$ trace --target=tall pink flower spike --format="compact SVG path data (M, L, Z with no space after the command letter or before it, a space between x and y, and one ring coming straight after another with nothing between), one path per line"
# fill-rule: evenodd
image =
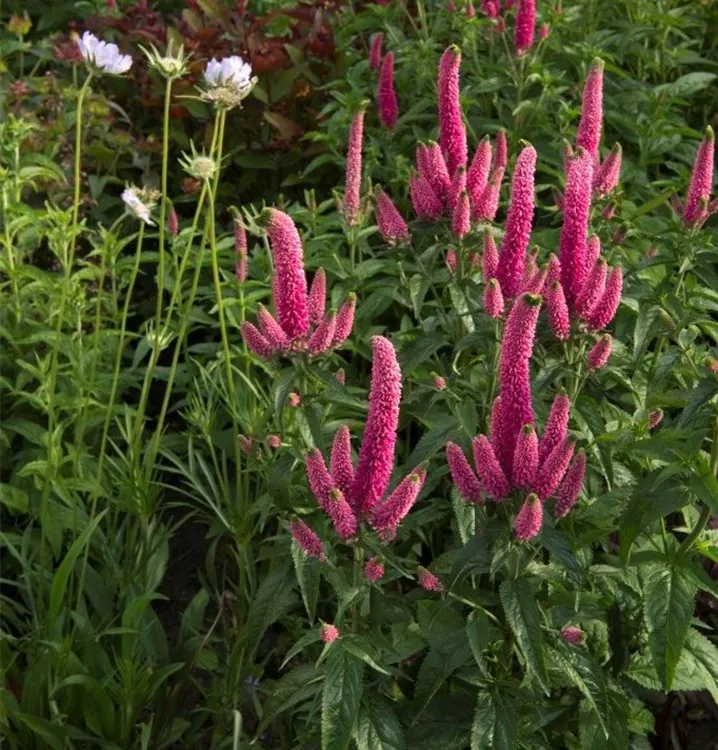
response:
M362 172L362 154L365 105L362 105L353 117L349 133L345 179L344 212L344 217L348 226L353 226L357 223L359 215Z
M715 140L713 129L708 125L703 139L696 154L688 191L683 212L683 219L687 226L700 228L710 214L718 209L716 202L709 204L712 190L714 163Z
M318 559L324 561L326 557L323 545L317 534L302 520L297 518L290 521L289 528L291 534L306 556Z
M492 149L489 137L485 136L482 140L477 148L466 176L466 187L473 206L477 203L487 186L491 167Z
M483 296L483 306L486 313L491 317L495 319L501 318L505 309L505 303L499 283L496 278L491 278L486 283Z
M344 494L349 499L351 487L354 479L354 471L351 453L351 438L348 426L344 425L336 431L333 443L330 464L330 472L333 482Z
M467 187L467 175L466 168L462 165L457 168L457 169L452 180L448 195L448 208L453 212L458 204L459 198L462 192L466 191Z
M535 478L538 467L538 438L533 425L527 424L520 431L516 446L513 470L513 476L512 483L514 487L528 489L532 484Z
M430 184L421 173L413 173L410 177L410 194L413 206L416 213L419 218L430 221L435 221L443 214L443 207L440 199L434 191Z
M541 529L543 514L543 507L538 497L534 494L530 494L526 499L515 519L514 527L516 538L520 541L527 542L537 536Z
M492 171L487 185L477 202L472 207L472 219L478 221L494 221L497 212L502 182L505 171L503 167L497 167Z
M576 141L576 145L585 149L592 157L594 166L598 167L603 115L603 83L604 63L602 59L595 58L585 82L583 91L582 110Z
M385 241L391 246L410 242L411 236L407 224L391 200L380 187L375 187L374 190L376 198L375 209L375 214L379 231Z
M342 539L348 539L356 533L357 523L355 515L340 490L335 486L332 478L327 469L321 453L318 449L314 448L308 455L306 459L306 466L307 476L310 488L320 506L331 519L336 531Z
M455 237L461 240L468 234L471 228L470 211L470 206L468 194L465 190L459 194L457 202L452 215L452 231Z
M398 116L398 105L397 98L394 86L394 57L393 52L388 52L385 56L381 64L377 96L380 121L385 128L392 130L396 127Z
M590 329L596 331L606 327L613 319L620 303L622 293L623 281L622 272L620 268L614 268L609 275L604 292L600 299L592 310L588 318L588 325Z
M247 346L254 354L263 359L268 359L275 353L274 349L254 325L248 322L243 322L240 327L241 332Z
M325 312L326 296L326 275L323 268L319 268L316 272L309 291L308 304L310 323L316 325L323 317Z
M375 335L372 339L373 361L368 416L362 441L354 480L350 494L353 507L362 513L368 513L379 503L389 484L394 463L395 447L401 395L401 374L394 347L388 339Z
M505 129L500 129L496 136L495 151L492 166L492 170L500 169L506 169L508 162L508 150L507 135Z
M574 452L575 446L571 440L566 439L556 446L540 467L532 487L533 492L543 501L549 498L556 490L565 474Z
M331 345L334 347L339 347L347 340L352 331L354 322L357 298L356 294L351 292L340 309L336 319L336 324Z
M576 303L576 310L581 318L587 321L604 294L606 285L606 281L608 274L608 267L605 260L599 259L595 264L592 272L588 276L582 292Z
M557 491L553 511L554 515L558 518L563 518L568 514L575 504L583 486L585 477L586 467L586 458L584 452L579 452L572 460L564 477Z
M622 159L622 146L617 142L609 155L595 172L593 185L594 193L600 197L605 197L612 193L619 181Z
M514 42L515 52L516 56L521 56L533 46L534 40L536 20L536 0L518 0L518 7L516 13L516 18Z
M518 295L525 268L526 254L530 240L534 211L534 178L537 155L533 146L527 145L522 149L517 160L511 186L511 195L505 227L504 238L499 256L498 279L505 297L512 298Z
M308 348L310 355L315 356L326 352L332 344L334 337L336 327L337 317L336 310L330 310L316 328L309 340Z
M463 122L460 101L460 89L459 72L461 61L461 51L456 45L452 45L445 50L440 61L438 79L438 97L440 144L446 158L449 174L453 175L458 167L467 163L467 146L466 131Z
M545 427L539 443L539 463L543 464L556 446L563 442L567 438L571 402L565 391L561 390L556 396L553 401Z
M507 478L495 454L491 444L484 435L480 435L474 439L472 444L475 466L483 489L498 502L508 495L511 488Z
M498 416L495 426L492 422L492 446L501 465L507 476L512 476L513 458L518 434L524 425L534 423L530 377L530 363L541 302L541 297L529 294L525 294L516 301L508 317L501 346L499 369L499 394L502 406L498 411Z
M480 484L474 472L468 462L461 448L453 442L449 442L446 447L446 455L447 461L452 477L453 482L460 495L469 502L479 504L483 502Z
M484 232L482 264L482 275L485 282L492 278L496 277L498 265L498 253L492 232L487 228Z
M371 522L376 531L382 536L390 538L395 535L397 527L408 513L416 501L422 489L426 476L425 470L421 468L412 472L402 480L394 491L379 505L374 508L371 513Z
M570 324L569 313L562 286L560 281L555 280L549 288L547 295L547 308L550 326L554 335L557 340L567 340L570 335Z
M380 32L373 35L371 41L369 59L369 66L372 70L377 71L380 69L382 56L382 47L384 34Z
M286 351L291 345L291 341L276 320L266 308L260 303L257 309L257 323L262 334L267 340L275 352L279 352Z
M559 257L561 268L561 282L569 308L573 310L586 280L587 268L587 243L593 180L593 162L590 154L580 146L577 154L570 162L564 200L564 219L560 237Z
M448 202L449 194L451 190L452 180L439 144L431 140L426 144L421 144L417 152L417 166L420 173L424 176L438 198L444 202Z

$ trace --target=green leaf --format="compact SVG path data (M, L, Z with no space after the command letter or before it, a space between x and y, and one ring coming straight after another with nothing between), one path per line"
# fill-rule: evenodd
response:
M454 308L459 316L463 326L467 333L471 334L475 332L475 325L466 296L460 287L453 283L449 283L449 289L450 295Z
M314 623L317 601L319 592L320 574L319 561L308 557L299 546L295 539L292 539L291 546L291 553L295 571L301 594L309 620L310 624Z
M277 682L273 684L268 696L261 722L257 730L257 738L268 727L276 716L287 711L294 706L314 698L321 689L321 675L318 669L313 665L304 665L294 670Z
M527 665L538 680L545 692L548 693L548 678L541 638L541 617L534 592L528 580L523 578L515 581L507 580L500 585L500 597L507 621L516 638Z
M718 381L714 376L703 380L696 386L687 402L685 407L679 418L677 423L679 427L684 427L688 425L701 407L713 397L718 391Z
M645 616L649 631L649 642L656 670L664 690L669 691L673 683L677 665L680 658L684 640L693 615L696 587L691 577L680 566L666 562L647 565L643 577L645 605Z
M489 624L487 616L481 610L473 610L469 615L466 622L466 631L469 644L477 664L483 671L485 667L484 653L489 641Z
M517 746L517 722L516 709L514 703L506 700L498 691L481 691L478 696L472 727L471 744L471 750L514 750Z
M419 707L419 712L423 711L434 696L452 673L469 662L473 657L464 631L457 631L449 634L436 640L431 646L421 665L417 678L415 692L415 699Z
M696 629L690 628L686 634L685 645L679 668L685 675L690 672L696 684L700 684L702 689L708 690L715 701L718 701L718 648Z
M685 97L690 96L710 86L716 79L716 74L702 71L695 71L681 76L674 81L667 84L656 87L657 91L667 90L670 95L678 97Z
M370 695L366 703L362 705L358 718L354 737L358 750L404 750L404 741L402 728L390 704L385 699L378 695Z
M364 664L341 648L331 648L326 661L322 705L322 750L345 750L350 744L361 701Z

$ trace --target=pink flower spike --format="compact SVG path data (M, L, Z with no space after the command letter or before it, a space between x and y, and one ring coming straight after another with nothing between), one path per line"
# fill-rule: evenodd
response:
M543 507L538 497L534 494L530 494L524 502L514 521L514 529L516 538L520 541L527 542L537 536L541 529L543 516Z
M586 150L579 148L576 156L570 163L564 199L564 219L560 237L559 256L562 274L561 281L568 305L573 310L586 280L587 270L587 240L592 192L593 170L592 158Z
M555 280L549 288L547 295L547 307L549 322L551 328L554 335L557 340L567 340L570 335L570 325L569 314L563 290L560 281Z
M494 18L498 17L499 13L498 0L481 0L481 9L484 14L489 18Z
M279 323L290 340L304 335L309 331L309 320L306 275L305 277L302 242L296 227L290 216L276 209L268 208L258 218L257 223L266 228L272 252L274 264L273 297Z
M260 303L257 309L257 321L259 329L270 345L275 352L282 352L289 349L291 342L279 324L267 309Z
M466 187L473 206L479 201L488 183L489 175L491 167L492 149L489 137L485 136L479 144L477 148L466 176Z
M561 482L574 453L575 445L571 440L566 439L557 445L540 467L533 485L533 492L543 501L547 500L555 491Z
M326 275L323 268L319 268L316 272L310 288L308 299L308 306L310 323L315 326L323 317L325 312L326 290Z
M505 303L500 285L497 279L493 278L486 283L483 296L483 304L485 312L491 317L495 319L501 318L505 309Z
M365 576L370 584L374 584L384 576L385 572L384 566L378 557L372 557L367 562L364 569Z
M454 211L458 203L461 193L466 191L467 174L465 166L459 166L454 175L449 191L447 199L448 207L451 211Z
M538 466L538 438L533 425L527 424L522 429L519 435L516 446L513 469L513 486L523 489L528 489L532 484L535 479Z
M392 130L396 127L398 116L398 105L396 93L394 87L394 57L393 52L388 52L382 61L379 76L378 92L377 96L380 121L385 128Z
M179 219L174 206L170 205L168 214L167 219L167 226L168 230L172 237L176 237L179 232Z
M652 430L659 426L663 419L664 413L662 409L659 408L655 410L652 410L649 414L648 424L649 430Z
M239 283L243 283L246 279L247 271L247 238L246 231L243 220L241 216L237 216L234 220L234 238L235 260L235 272L236 278Z
M546 294L551 285L555 281L560 281L561 273L561 266L559 261L555 254L551 253L549 256L546 266L546 277L545 279L543 293Z
M322 509L326 510L331 500L331 495L332 491L335 487L334 481L326 467L324 459L320 450L314 447L309 453L306 458L306 470L309 486L318 503Z
M327 644L331 643L339 638L339 630L332 624L323 623L319 630L319 634L320 638L323 643Z
M443 585L437 576L423 567L418 567L418 584L425 590L431 592L442 592L444 589Z
M374 192L376 197L375 208L375 214L379 231L385 241L391 246L397 244L408 243L411 238L407 224L391 200L381 188L376 187Z
M369 411L359 454L355 477L350 494L353 502L360 512L367 513L378 504L387 489L393 470L401 393L401 373L394 348L389 340L381 336L373 336L372 341L372 373L369 400Z
M247 346L254 354L263 359L268 359L276 352L267 340L253 324L245 322L240 325L240 331Z
M446 252L445 261L451 275L455 275L456 273L458 259L457 258L457 252L451 248Z
M534 272L524 285L521 293L529 293L535 295L540 295L543 291L546 285L546 279L548 272L548 267L547 266L540 268L536 268Z
M417 469L404 478L386 500L371 511L371 524L380 535L386 532L393 538L398 526L408 513L416 501L425 481L426 473L424 469Z
M443 201L447 200L451 188L452 180L439 144L433 141L431 141L423 147L426 151L422 153L419 169L433 189L435 194Z
M295 518L289 523L289 529L292 536L307 557L315 558L324 561L326 557L323 545L318 535L301 519Z
M587 275L587 279L592 274L599 260L601 251L601 244L598 235L595 234L590 236L587 242L587 261L586 265Z
M573 646L581 645L585 642L586 638L585 632L581 630L581 628L574 626L564 626L560 631L561 636L566 643Z
M508 162L508 150L507 135L505 129L500 129L496 136L495 151L492 166L492 170L502 169L506 169Z
M310 355L315 356L326 352L332 344L336 330L337 316L335 310L330 310L323 320L319 324L310 338L308 346Z
M440 217L443 212L443 207L441 201L425 177L419 173L415 173L410 176L410 193L413 207L418 217L428 221L435 221Z
M511 186L511 195L505 227L505 233L499 257L499 265L497 275L504 295L508 298L514 298L518 294L525 267L526 253L529 245L534 213L534 178L537 155L534 148L529 145L522 149L517 160Z
M482 486L495 502L499 502L509 494L510 487L505 475L494 453L492 446L484 435L479 435L472 442L474 460L477 472Z
M459 71L461 63L461 52L458 46L452 45L445 50L440 61L438 79L438 97L440 145L445 154L449 174L453 175L458 167L467 163L467 146L466 131L463 122L460 101L460 90Z
M594 175L593 190L598 196L605 197L612 193L619 182L622 158L622 148L617 142L609 155L597 170Z
M587 322L590 329L595 331L603 329L610 324L615 315L621 300L623 284L623 278L621 268L614 268L611 272L606 283L605 291L599 301L593 309Z
M498 251L491 231L487 228L484 232L482 266L482 274L485 282L492 278L496 277L498 265Z
M584 85L582 101L582 111L576 139L576 145L585 149L591 155L594 165L598 165L603 115L603 84L604 62L601 58L595 58L592 64Z
M558 518L563 518L568 514L575 504L583 486L586 469L586 458L584 452L578 452L571 461L567 471L557 491L553 511L554 515Z
M357 530L357 521L353 511L341 492L337 487L331 490L328 504L324 509L331 520L337 533L343 540L347 540L355 535Z
M362 175L362 153L365 106L361 106L352 119L348 140L345 180L344 209L344 217L348 226L354 226L357 222L359 216Z
M608 360L611 354L613 342L613 338L608 334L604 334L598 341L589 352L587 362L590 371L594 372L604 367Z
M372 36L369 57L369 68L377 72L381 67L382 49L384 34L380 32Z
M459 196L456 206L453 211L452 220L452 230L454 235L461 241L468 234L471 229L470 206L468 194L466 191L462 191Z
M539 442L539 463L543 464L556 446L562 443L567 438L571 403L570 399L563 389L554 399L549 414L542 436Z
M472 208L472 219L476 221L494 221L498 209L501 187L504 174L504 168L496 168L491 174L489 181L479 200L475 204Z
M465 13L467 18L471 18L475 17L476 13L474 5L472 0L468 0L468 3L466 7Z
M588 276L582 292L577 301L576 306L576 310L580 317L587 320L601 299L605 292L606 283L608 268L604 259L599 259L594 268L592 273Z
M518 0L518 5L516 13L515 34L514 39L515 55L521 56L532 47L534 40L536 17L536 0Z
M526 294L518 298L511 310L507 320L501 345L499 369L500 394L502 401L502 407L499 412L501 418L495 436L492 432L492 443L498 459L507 476L511 476L514 451L519 432L525 424L534 423L530 376L530 360L532 353L542 298L535 295Z
M475 474L467 460L462 449L455 443L449 442L446 447L446 457L454 485L461 496L469 502L479 504L483 502L480 484Z
M502 425L503 416L501 406L501 397L497 396L493 401L490 422L490 429L489 436L491 444L495 447L500 441L500 436Z
M351 452L351 438L348 426L342 425L336 432L334 437L330 461L330 474L334 483L342 492L349 503L353 505L351 497L351 488L354 478L354 470Z
M355 293L351 292L340 309L336 319L336 324L331 345L336 348L342 346L349 337L352 331L354 322L356 307L357 297Z
M710 212L708 205L711 195L713 179L715 139L713 129L709 126L705 130L705 135L697 151L692 172L683 212L683 218L686 225L699 228L708 217Z

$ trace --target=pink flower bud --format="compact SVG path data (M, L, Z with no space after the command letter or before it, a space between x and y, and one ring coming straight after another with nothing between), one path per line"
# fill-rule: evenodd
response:
M608 334L604 334L593 347L589 353L588 358L588 366L590 371L595 371L605 366L610 356L612 350L613 338Z
M497 502L505 498L509 493L510 487L505 475L494 453L492 446L484 435L479 435L472 443L475 466L483 489Z
M599 149L601 137L603 114L603 83L604 61L597 57L593 62L584 85L582 104L582 111L576 141L576 145L585 149L592 156L593 163L597 165L599 158Z
M436 390L440 391L444 391L447 386L446 380L441 376L436 373L432 373L432 385Z
M343 368L341 368L336 371L335 376L337 383L338 383L343 386L345 385L346 376Z
M301 405L301 398L298 393L292 392L288 394L287 403L290 408L296 408Z
M533 485L533 492L543 501L549 498L555 491L559 485L567 469L574 452L575 446L571 440L567 439L556 446L540 467Z
M364 513L368 512L379 503L389 484L394 463L396 436L401 395L401 374L394 347L388 339L375 335L372 339L373 361L368 416L359 454L356 472L351 492L351 498L357 509Z
M619 306L622 294L623 278L621 268L614 268L609 275L604 292L600 299L592 310L587 322L590 329L596 331L604 328L611 323Z
M385 572L384 566L378 557L372 557L367 562L364 569L366 579L372 584L379 580L384 576Z
M308 302L309 317L311 325L316 325L323 318L325 311L326 289L326 275L323 268L319 268L316 272L309 291Z
M484 231L483 240L482 274L485 282L492 278L496 277L498 262L498 253L494 239L491 232L488 228Z
M177 214L174 206L170 205L168 215L167 222L168 230L173 237L177 236L179 232L179 222Z
M519 154L511 184L511 197L506 221L504 238L499 256L499 265L497 275L504 295L510 299L518 294L525 267L526 254L529 244L534 212L534 177L537 154L533 146L525 146Z
M443 212L443 208L440 198L438 197L429 183L420 173L415 173L410 176L410 193L413 207L418 217L428 221L434 221L438 219Z
M589 318L605 293L606 281L608 268L605 260L599 259L595 265L592 273L588 276L582 292L577 301L576 306L577 313L585 320Z
M466 176L466 187L473 207L480 199L488 183L492 157L492 149L489 137L485 136L482 140L477 148Z
M683 219L687 226L700 227L710 214L709 204L712 188L713 178L715 141L712 127L708 126L705 131L705 135L697 151L695 159L683 213Z
M272 251L274 266L273 297L279 323L288 337L292 339L305 335L309 329L309 320L306 278L304 271L303 250L298 231L291 217L285 213L276 209L268 208L260 215L258 222L266 227Z
M333 339L331 345L336 348L341 347L351 334L353 327L355 315L357 298L355 293L351 292L340 309L336 319L336 324Z
M407 225L403 218L391 200L381 188L377 187L375 189L376 200L375 207L375 214L379 231L385 241L391 246L400 243L408 243L411 238Z
M279 448L281 444L281 438L277 435L268 435L266 439L266 443L267 447L271 449L275 449Z
M536 0L519 0L516 14L515 35L514 39L515 55L521 56L532 47L534 40L536 17Z
M253 324L245 322L240 325L240 331L247 346L254 354L263 359L269 359L275 352L275 350L266 339Z
M541 529L543 514L543 507L538 497L534 494L530 494L526 499L515 519L514 526L515 535L518 540L526 542L537 536Z
M319 324L310 338L308 347L310 355L315 356L326 352L332 344L335 333L337 319L336 310L331 310Z
M468 0L468 3L466 7L465 13L467 18L471 18L475 17L476 13L472 0Z
M495 149L492 167L492 170L502 169L506 169L508 162L508 147L506 131L502 128L498 132L496 136Z
M566 516L574 506L583 486L586 468L586 458L584 452L579 452L571 461L567 471L556 493L556 501L554 505L554 515L558 518L562 518Z
M658 408L659 409L653 410L649 413L649 421L648 419L649 431L654 429L663 421L664 413L662 409Z
M380 32L372 36L369 57L369 66L372 70L377 71L380 69L382 55L383 33Z
M440 61L438 79L438 95L440 144L446 158L449 174L453 175L458 167L467 163L467 145L466 132L463 122L460 101L460 90L459 71L461 63L461 51L456 45L452 45L445 50Z
M334 641L339 637L339 630L332 624L323 623L319 630L319 635L322 642L326 644L332 643Z
M547 296L547 308L550 326L554 335L557 340L567 340L570 335L570 325L569 314L563 290L560 281L555 280L549 288Z
M344 217L348 226L354 226L357 222L359 215L362 172L362 154L364 119L365 110L363 105L355 114L352 120L349 134L345 178L344 213Z
M586 635L579 627L571 626L565 626L560 631L561 636L566 643L576 646L585 643Z
M610 194L614 190L618 183L620 176L622 157L622 149L621 145L617 143L607 158L596 171L594 175L593 190L599 196L604 197Z
M445 260L448 269L451 275L456 275L457 264L458 260L456 251L450 248L446 253Z
M418 584L425 590L431 592L442 592L444 589L443 585L438 577L423 567L418 567Z
M257 309L257 321L259 329L264 337L272 348L273 352L284 352L290 348L291 342L279 324L265 307L260 303Z
M323 545L317 534L301 519L293 519L289 525L290 532L295 540L306 556L324 561L326 557Z
M535 479L538 466L538 438L533 425L527 424L522 429L519 435L516 446L513 469L513 486L524 489L528 489L532 484Z
M498 3L497 0L481 0L481 6L482 12L489 18L494 18L498 17L499 13Z
M542 41L547 39L550 34L550 26L547 22L543 22L540 27L539 32L539 37Z
M476 221L494 221L497 212L502 182L504 174L504 168L500 167L494 169L490 176L489 181L481 196L472 207L472 218Z
M423 469L417 469L402 480L396 488L384 502L374 508L371 513L371 524L380 535L387 532L393 537L398 526L413 506L416 501L425 481L426 473Z
M505 307L505 303L500 285L497 279L493 278L486 283L483 295L483 304L485 312L491 317L498 320L503 315Z
M351 452L351 438L348 426L342 425L336 432L334 437L330 461L330 474L334 483L342 492L345 496L348 502L352 505L351 494L351 488L354 478L354 470Z
M470 466L461 448L453 442L449 442L446 447L446 457L454 485L461 496L469 502L479 504L483 501L481 491L481 487L477 478Z
M554 399L549 414L542 436L539 442L539 463L543 464L558 444L560 444L567 438L570 412L571 402L566 392L562 390Z
M398 116L398 105L396 93L394 87L394 57L393 52L388 52L385 56L381 64L377 97L380 121L385 128L392 130L396 127Z
M468 193L464 190L459 196L458 201L452 215L452 232L460 241L468 234L471 229L470 208Z
M240 434L238 437L239 444L241 452L246 456L250 456L253 452L253 441L250 437Z

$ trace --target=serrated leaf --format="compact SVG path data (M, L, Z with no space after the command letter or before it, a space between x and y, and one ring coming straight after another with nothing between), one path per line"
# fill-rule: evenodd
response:
M469 645L478 666L483 670L485 669L484 653L489 641L489 624L487 616L481 610L473 610L469 615L466 622L466 629Z
M319 561L309 557L304 553L293 537L291 544L291 550L294 567L301 594L309 620L310 624L313 624L315 616L316 606L319 590L320 576Z
M361 701L364 664L340 648L331 648L326 660L322 704L322 750L346 750L350 744Z
M500 597L507 621L516 638L527 665L538 680L544 690L548 693L548 678L541 637L541 617L533 590L528 580L523 578L515 581L507 580L500 585Z
M711 377L703 380L696 386L688 400L678 420L678 427L684 427L688 425L701 407L711 399L718 391L718 379Z
M690 576L679 566L665 562L647 565L643 577L645 615L649 633L649 643L656 670L665 691L670 690L681 654L685 637L693 615L696 586Z
M449 634L433 643L423 660L416 680L415 699L419 707L419 712L423 711L431 700L451 674L472 659L472 655L465 632L459 631Z
M476 330L475 325L466 296L461 288L454 283L449 283L449 291L453 306L461 321L463 326L467 333L472 334Z
M355 736L358 750L404 750L404 741L402 727L391 706L385 699L377 695L369 695L366 703L362 705L357 721Z
M516 709L514 703L507 700L497 691L481 691L478 696L472 727L471 744L471 750L512 750L516 749L518 739Z

